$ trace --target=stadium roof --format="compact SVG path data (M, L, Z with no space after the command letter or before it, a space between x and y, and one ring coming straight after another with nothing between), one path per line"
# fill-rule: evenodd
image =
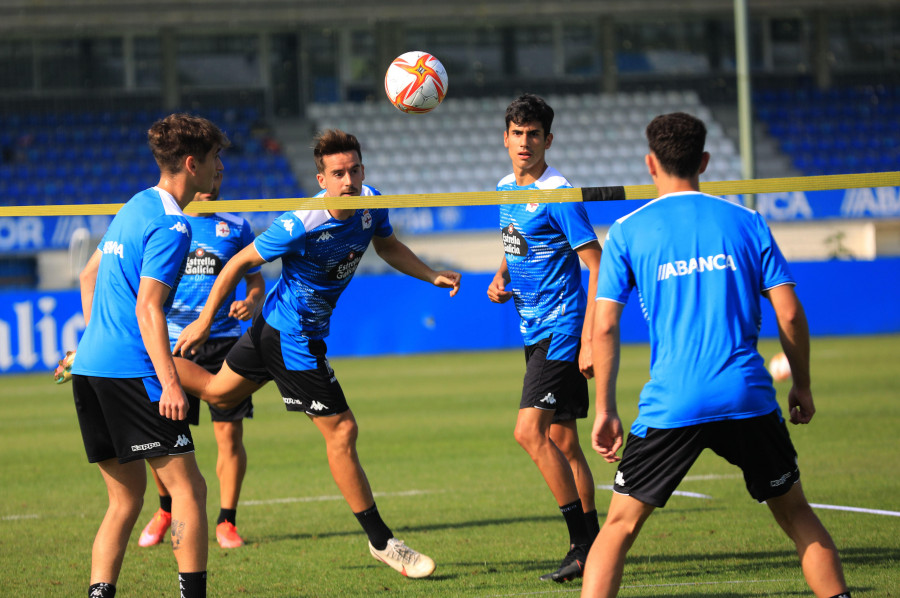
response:
M443 2L423 2L419 0L273 0L193 0L187 1L157 0L0 0L0 33L16 37L38 34L71 35L127 31L151 33L167 28L182 30L212 27L229 30L263 27L267 28L288 29L308 24L341 26L387 22L406 22L414 20L418 25L445 24L449 21L468 21L477 18L492 20L500 18L523 22L534 22L536 18L555 16L573 17L632 16L640 15L652 18L675 14L709 14L731 12L733 4L727 0L615 0L516 0L447 0ZM897 10L898 0L856 0L852 3L842 0L753 0L748 3L751 14L789 14L793 12L820 10L836 11Z

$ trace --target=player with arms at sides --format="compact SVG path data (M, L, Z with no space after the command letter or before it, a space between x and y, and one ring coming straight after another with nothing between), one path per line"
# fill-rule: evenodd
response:
M567 581L581 576L588 550L600 527L594 501L594 480L579 442L576 420L588 416L589 401L587 380L592 376L591 340L595 291L602 250L582 203L535 203L527 204L503 204L500 208L500 223L505 256L487 291L490 300L500 304L512 298L521 319L520 328L525 345L526 370L514 436L540 470L564 517L569 533L569 550L558 569L541 576L540 580ZM552 141L551 127L554 114L552 108L536 95L526 94L513 101L506 110L504 139L514 171L498 183L497 191L568 188L572 185L544 160ZM588 291L584 292L579 258L589 269Z
M184 327L196 319L221 268L239 251L253 242L254 236L249 223L241 217L225 213L186 214L192 230L192 239L185 272L176 291L174 301L167 317L169 340L173 347ZM216 538L222 548L236 548L245 544L236 529L236 511L242 483L247 467L247 454L243 442L243 418L253 418L253 398L248 396L235 408L224 410L208 405L218 449L216 472L220 487L220 510L216 527ZM228 351L242 334L240 321L249 320L265 294L265 283L259 268L252 268L245 274L246 298L239 300L233 292L215 315L209 341L189 357L213 374L219 370ZM160 507L144 528L139 538L139 546L151 546L161 543L171 523L171 496L159 476L151 469L159 494ZM211 193L197 193L194 202L218 200L223 175L219 172ZM199 425L200 400L189 394L190 409L188 415L191 424Z
M191 243L191 228L182 210L197 194L211 192L217 173L224 169L218 152L229 144L225 135L209 120L177 113L154 123L148 131L149 144L161 172L158 184L133 196L118 212L80 277L83 312L87 325L71 370L75 405L88 460L99 465L110 502L93 544L89 597L106 598L114 596L129 536L141 511L147 478L143 459L155 471L172 495L172 543L178 567L181 597L206 597L207 550L206 485L195 460L193 440L186 418L189 404L178 378L168 340L166 315L173 301Z
M435 566L433 560L396 540L378 512L369 483L359 460L356 447L358 427L339 383L327 359L324 338L328 335L331 315L338 299L349 283L362 256L371 242L379 256L400 272L450 290L451 297L458 291L461 276L453 271L433 271L394 235L386 209L366 209L362 207L287 212L279 217L252 244L239 253L223 268L197 321L186 327L175 346L176 353L188 355L206 340L215 312L247 270L281 257L282 275L266 297L261 311L250 328L228 354L220 372L214 376L190 361L175 358L186 388L204 400L225 408L274 379L288 411L306 413L324 437L329 465L336 484L367 535L371 554L408 577L430 576ZM354 136L339 130L326 130L317 137L314 152L321 197L377 196L378 191L363 184L364 176L360 145Z
M775 519L795 544L807 582L818 597L849 597L836 546L806 500L801 485L795 452L768 373L757 348L761 319L761 296L772 302L782 345L793 372L793 386L788 395L789 418L793 424L808 424L815 411L810 385L808 323L790 271L763 217L750 209L699 192L699 179L710 157L704 150L706 128L699 119L681 112L656 117L646 129L650 152L645 160L660 197L616 221L609 230L598 285L594 335L594 371L596 378L596 415L591 444L608 463L617 462L624 435L616 404L616 381L619 359L619 322L630 293L636 289L649 326L651 350L650 379L641 392L638 415L631 428L618 469L608 515L588 558L582 589L582 597L612 597L619 591L626 554L653 510L664 505L705 447L741 468L749 495L767 504Z

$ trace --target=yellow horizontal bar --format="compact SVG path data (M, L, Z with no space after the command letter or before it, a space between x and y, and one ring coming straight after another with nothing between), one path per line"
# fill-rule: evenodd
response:
M225 200L189 204L184 210L189 213L285 211L296 210L367 208L393 208L490 205L505 203L544 203L581 201L589 188L547 190L497 191L427 194L388 195L359 197L319 198L288 198ZM900 172L851 174L708 182L701 182L700 191L714 195L729 195L828 190L856 188L900 186ZM12 206L0 207L0 217L23 216L57 216L115 214L124 204L84 204L33 206ZM656 198L656 188L652 185L623 186L626 200L642 200Z

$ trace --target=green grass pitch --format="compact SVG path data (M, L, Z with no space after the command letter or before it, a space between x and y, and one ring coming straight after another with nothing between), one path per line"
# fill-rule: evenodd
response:
M273 384L256 395L257 417L244 428L250 462L237 523L248 544L237 550L221 550L211 536L209 567L210 596L298 597L368 596L477 597L577 594L580 581L561 586L539 582L536 577L554 568L567 549L564 523L539 473L512 437L524 365L521 350L332 360L361 428L359 451L384 517L397 536L435 559L438 568L431 579L409 581L370 557L364 535L331 480L320 435L305 416L286 412ZM3 377L0 395L0 574L6 595L65 597L86 594L92 541L107 502L99 470L86 462L71 401L71 386L54 386L47 375ZM679 490L710 497L676 496L649 520L627 561L621 597L809 596L794 550L765 509L747 496L737 470L710 453L699 460ZM896 512L900 510L900 335L814 339L812 360L817 414L809 426L789 428L799 453L804 490L812 503ZM838 544L854 596L900 596L900 516L821 509L817 511ZM135 527L118 586L121 597L174 596L176 566L170 547L138 548L136 538L158 503L149 481L143 513ZM627 426L635 416L637 394L647 375L649 351L647 346L623 346L618 403ZM205 408L194 434L198 460L209 485L208 513L212 524L219 509L214 440ZM589 421L579 428L598 485L610 485L615 470L589 450ZM597 503L602 519L609 501L609 490L597 489ZM759 348L766 357L777 351L775 341L764 341ZM789 384L778 384L783 409Z

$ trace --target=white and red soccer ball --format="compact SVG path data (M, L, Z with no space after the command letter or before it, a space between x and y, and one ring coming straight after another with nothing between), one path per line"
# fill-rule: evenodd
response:
M786 356L783 352L781 352L774 355L769 362L768 367L770 374L775 381L784 381L791 378L791 370L790 365Z
M384 80L387 97L396 108L406 113L415 114L427 113L437 107L444 99L448 86L448 77L446 71L440 61L429 53L418 51L410 51L399 56L388 67Z

